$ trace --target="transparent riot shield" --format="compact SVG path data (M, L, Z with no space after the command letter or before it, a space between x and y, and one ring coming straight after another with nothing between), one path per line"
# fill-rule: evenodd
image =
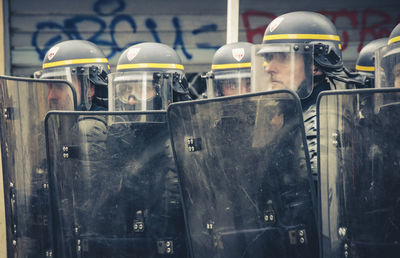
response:
M179 189L166 120L166 112L149 111L145 112L130 111L122 113L111 112L95 113L74 112L64 113L50 112L46 120L51 202L54 221L54 256L59 257L105 257L109 258L138 257L187 257L186 243L183 214Z
M301 107L299 99L292 91L279 91L206 100L171 104L168 110L168 116L183 200L186 223L192 257L309 257L318 257L318 244L313 197L313 191L309 160L307 156Z
M43 80L0 76L0 109L2 113L0 117L1 133L1 139L2 165L4 180L7 238L7 249L8 257L44 257L49 254L51 248L48 233L48 194L47 168L44 129L43 121L47 112L51 109L56 107L56 100L52 97L56 90L63 102L62 109L73 110L76 97L73 88L65 81Z
M378 257L391 258L398 257L400 252L400 173L400 134L398 128L400 124L400 89L370 89L368 90L325 92L320 95L318 102L318 151L320 183L320 205L322 252L321 258L345 258L349 257L366 258L373 258Z

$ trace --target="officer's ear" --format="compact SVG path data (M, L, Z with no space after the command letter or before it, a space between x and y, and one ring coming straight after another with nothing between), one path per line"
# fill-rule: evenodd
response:
M323 72L319 66L313 65L313 76L319 76L323 74Z
M89 98L93 98L95 94L95 87L93 83L91 82L90 81L89 86L87 92L88 99Z

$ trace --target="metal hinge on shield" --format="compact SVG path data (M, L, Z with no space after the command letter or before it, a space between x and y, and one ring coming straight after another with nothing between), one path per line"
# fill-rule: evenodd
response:
M264 220L267 224L271 225L275 224L276 220L276 214L274 208L272 204L272 200L268 200L267 203L267 207L265 211L264 212Z
M295 245L299 244L302 245L307 243L306 229L295 229L293 230L289 230L289 238L290 244Z
M348 241L348 231L347 227L342 226L338 228L338 234L339 238L343 241L343 253L345 258L348 258L350 255L350 253Z
M53 252L50 248L49 250L46 250L45 255L45 256L50 258L53 257Z
M79 147L77 146L71 146L63 145L62 148L63 154L63 158L67 159L72 158L78 158L79 156Z
M17 219L16 209L17 205L16 201L17 192L16 194L16 189L13 182L10 182L9 187L10 187L9 191L10 195L11 213L11 231L15 237L17 234L17 224L16 224L18 220ZM14 247L16 244L16 240L14 240L13 243Z
M12 120L14 117L14 108L12 107L6 107L8 108L4 108L3 111L3 117L7 120Z
M202 142L201 138L188 137L186 140L187 146L187 150L190 152L195 152L201 150L202 146Z
M173 245L173 241L171 240L159 240L161 241L157 241L157 250L159 254L173 254L174 252Z
M332 144L336 147L341 147L340 134L340 132L338 131L336 131L332 133Z
M133 225L133 231L137 233L139 233L144 232L145 228L144 219L144 215L142 210L138 210L136 213L135 220L134 218Z

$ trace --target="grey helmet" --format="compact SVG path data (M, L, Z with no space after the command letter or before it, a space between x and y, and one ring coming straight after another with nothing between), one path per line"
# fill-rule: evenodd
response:
M147 42L134 45L125 50L121 55L118 61L116 72L110 75L109 96L109 105L111 110L166 110L167 106L172 102L189 99L187 84L181 59L173 48L161 43L155 43Z
M245 42L238 42L224 45L217 50L213 57L211 70L207 75L207 95L209 98L232 95L242 94L252 92L250 80L251 74L251 51L253 44Z
M59 43L50 48L45 55L42 66L42 70L40 74L40 78L59 79L63 79L71 82L74 86L80 100L78 104L80 110L90 110L92 106L92 101L97 101L99 105L106 105L106 101L108 91L107 88L108 83L107 76L110 72L110 68L108 60L100 48L91 42L84 40L67 40ZM95 90L94 98L88 98L87 94L90 85L93 85Z

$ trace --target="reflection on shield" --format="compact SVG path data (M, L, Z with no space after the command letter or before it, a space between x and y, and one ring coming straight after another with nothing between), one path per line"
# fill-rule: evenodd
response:
M182 191L185 216L192 257L318 257L318 244L315 217L313 207L312 187L309 161L306 157L304 131L301 106L298 98L291 91L282 91L172 104L168 110L168 120L171 131L175 158Z
M369 89L360 90L328 92L321 94L318 104L318 145L320 184L320 207L323 257L360 257L367 258L379 257L392 258L397 257L400 252L400 177L399 173L400 169L400 134L398 129L400 125L400 89Z
M46 122L48 147L50 186L50 194L55 227L54 240L56 257L116 257L160 257L166 255L170 257L186 257L185 230L179 189L166 120L166 112L158 112L90 113L86 112L58 113L48 113Z
M1 127L1 140L2 166L4 177L6 220L8 257L43 257L51 253L51 247L49 233L48 199L48 181L44 129L43 122L46 114L52 107L51 94L52 88L57 88L58 92L64 93L63 98L65 102L63 110L73 110L75 105L73 88L65 81L42 80L0 76L0 110L3 112L0 117Z

